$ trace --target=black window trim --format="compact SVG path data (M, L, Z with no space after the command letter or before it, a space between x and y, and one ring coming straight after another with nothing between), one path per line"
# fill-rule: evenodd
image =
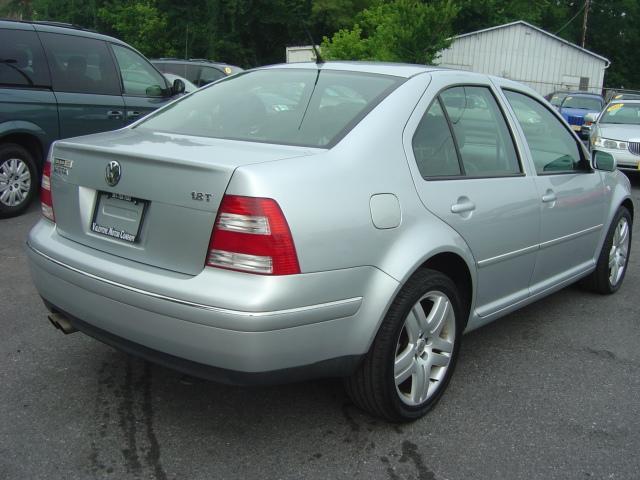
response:
M459 176L466 177L466 172L459 147L457 138L454 131L451 120L447 111L444 102L441 97L441 94L439 93L436 98L440 107L443 112L444 116L447 126L452 138L460 170L460 175L451 176L455 178ZM433 101L431 106L425 112L426 115L433 104ZM413 143L413 137L412 139L412 145ZM417 134L417 128L416 131ZM415 132L414 135L415 138Z
M451 133L462 174L451 176L427 176L419 175L426 181L468 180L496 178L514 178L527 176L522 160L521 153L515 140L515 134L509 121L505 111L496 93L492 84L476 82L450 84L437 91L434 98L429 104L420 118L419 124L423 117L433 105L437 99L445 115L449 129ZM457 140L447 112L440 98L441 93L455 87L483 87L487 89L493 97L507 127L516 155L520 172L498 175L489 175L467 176L462 162ZM415 159L415 153L413 150L413 139L417 131L417 126L411 138L412 142L412 151Z
M586 150L582 142L574 131L570 129L558 111L553 108L549 108L533 96L525 92L513 88L505 87L500 87L503 92L511 92L522 95L536 102L552 114L555 118L559 120L563 128L572 136L577 147L581 158L581 163L588 166L588 169L581 170L561 171L539 172L532 157L533 169L536 176L549 176L575 174L592 174L596 172L591 163L590 156L586 157ZM518 123L521 129L523 129L508 99L505 95L507 101L515 119ZM524 140L531 154L531 150L529 144L525 136Z

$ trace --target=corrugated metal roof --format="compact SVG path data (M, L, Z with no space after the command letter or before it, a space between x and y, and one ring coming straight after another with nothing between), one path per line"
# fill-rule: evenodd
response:
M522 20L518 20L510 23L496 26L480 30L459 35L452 37L452 39L456 39L475 35L500 29L511 27L517 25L524 25L559 41L565 44L597 58L607 63L606 69L610 64L610 60L602 56L581 47L564 39Z

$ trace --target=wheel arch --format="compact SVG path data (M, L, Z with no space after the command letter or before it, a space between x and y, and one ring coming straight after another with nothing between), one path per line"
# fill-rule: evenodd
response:
M466 327L471 311L471 306L474 292L473 288L474 284L471 273L466 261L459 254L449 251L445 251L436 254L424 261L415 271L426 269L438 271L451 279L459 290L465 315L464 319L465 323L463 329Z
M8 122L4 124L0 124L0 144L11 143L17 144L28 150L33 157L40 170L41 170L49 144L47 135L41 128L36 125L29 122L20 121L16 122Z
M393 278L399 283L382 316L384 318L393 300L416 272L423 269L431 269L439 272L451 278L454 283L460 290L465 311L465 327L473 313L477 280L476 261L470 248L462 236L455 230L437 218L427 214L425 222L412 222L408 224L402 234L376 265L381 270Z
M622 201L621 206L625 207L630 213L633 221L634 215L634 205L632 199L628 197Z

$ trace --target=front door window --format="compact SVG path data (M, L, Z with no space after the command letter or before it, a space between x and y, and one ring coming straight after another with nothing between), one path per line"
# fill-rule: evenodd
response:
M130 95L152 97L160 97L165 96L167 87L164 77L157 71L152 66L146 59L134 51L122 46L111 44L121 72L125 94Z

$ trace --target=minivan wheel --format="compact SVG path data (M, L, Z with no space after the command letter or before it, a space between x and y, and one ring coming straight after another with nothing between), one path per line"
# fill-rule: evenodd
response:
M355 404L374 415L393 421L410 421L422 417L435 405L442 395L453 372L458 354L463 321L463 314L459 292L450 278L437 271L423 269L416 272L398 294L388 312L367 355L354 375L345 380L345 388Z
M632 218L627 208L621 206L616 213L610 226L597 262L595 270L581 282L582 286L599 294L612 294L619 289L623 281L627 268L630 250L632 230Z
M16 144L5 144L0 146L0 218L4 218L19 215L26 209L36 194L38 187L38 171L32 155L24 148Z

